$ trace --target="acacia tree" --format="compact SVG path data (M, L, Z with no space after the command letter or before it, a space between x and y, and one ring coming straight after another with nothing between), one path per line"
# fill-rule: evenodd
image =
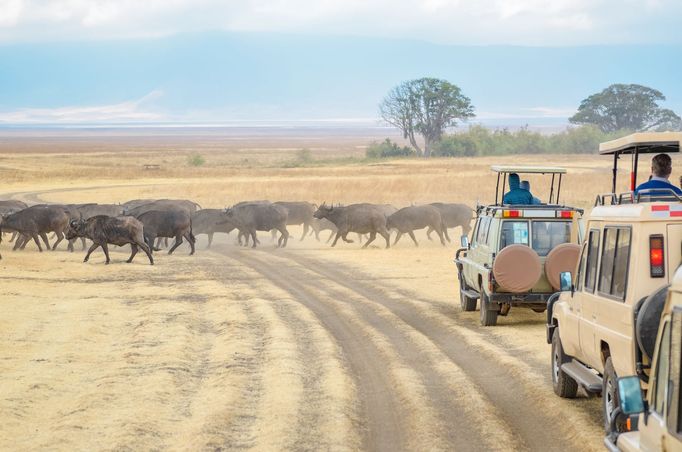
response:
M431 153L431 145L440 140L446 128L455 126L458 120L465 120L475 116L473 107L469 98L463 95L459 87L444 80L433 78L423 78L404 82L392 89L379 105L380 114L384 121L400 129L418 154L428 158ZM424 140L424 150L419 145L415 135L421 135Z
M657 102L665 100L665 96L659 91L645 86L634 84L613 84L600 92L592 95L582 101L576 114L569 118L570 122L576 124L593 124L608 133L622 130L643 131L650 130L679 129L681 118L671 110L660 107Z

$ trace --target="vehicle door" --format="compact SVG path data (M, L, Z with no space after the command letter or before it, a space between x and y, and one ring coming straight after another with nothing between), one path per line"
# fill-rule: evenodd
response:
M564 311L560 321L559 329L562 345L565 353L571 356L579 355L580 346L580 338L579 322L580 318L582 293L584 289L584 279L588 258L588 244L586 241L582 246L580 257L575 273L574 280L575 290L570 292L563 292L561 295L561 300L566 302L567 309Z
M666 318L660 330L654 357L653 367L655 374L651 381L648 395L649 403L649 414L644 418L639 419L644 424L640 426L640 443L642 450L648 451L671 450L680 450L681 420L680 415L680 363L682 335L682 311L678 307L671 316Z
M479 276L484 270L483 266L488 247L486 242L491 219L488 215L479 217L472 239L470 249L467 254L471 265L468 265L465 269L465 275L468 285L477 289Z
M634 329L632 311L631 306L626 304L628 276L630 269L632 234L632 227L628 225L605 225L602 234L602 239L597 287L597 296L589 303L589 307L583 304L583 319L594 324L589 327L593 332L592 344L589 348L585 346L583 350L587 363L602 372L602 340L609 348L617 375L628 375L635 372L633 367L634 359L634 351L632 345L632 336Z
M584 273L581 278L577 295L572 298L574 305L569 309L576 318L578 324L578 332L575 336L578 343L575 347L582 352L576 355L581 357L581 360L586 361L586 354L595 348L595 341L593 311L593 307L596 298L597 276L598 275L600 251L601 229L597 227L593 227L588 230L585 244L586 256Z

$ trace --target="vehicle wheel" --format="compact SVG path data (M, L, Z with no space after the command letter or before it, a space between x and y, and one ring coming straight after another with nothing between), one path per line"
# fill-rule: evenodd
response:
M613 413L620 403L618 395L617 382L617 376L610 356L605 361L604 371L602 392L603 410L605 431L608 434L612 432L611 427L611 418ZM622 417L616 422L615 427L617 432L621 432L626 431L626 428L624 416L620 416Z
M481 301L480 306L480 322L482 326L495 326L497 322L498 312L497 310L491 308L489 298L485 292L481 291L480 297Z
M570 358L564 354L559 335L559 330L555 329L552 339L552 354L551 358L552 380L554 392L559 396L565 398L573 398L577 395L578 383L570 377L561 369L561 365L570 361Z
M466 283L461 273L459 273L460 293L460 303L462 310L467 312L476 311L477 301L478 300L468 297L461 292L461 289L466 289L467 287Z

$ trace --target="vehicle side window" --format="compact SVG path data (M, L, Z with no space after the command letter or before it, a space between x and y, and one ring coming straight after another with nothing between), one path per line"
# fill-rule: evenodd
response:
M656 373L655 379L651 388L653 396L652 405L653 409L663 417L668 398L669 381L670 371L669 373L670 341L670 323L666 321L663 327L663 331L657 352Z
M584 282L586 290L592 293L594 292L596 279L600 231L592 228L589 233L589 240L587 248L587 256L585 276Z
M477 239L477 244L487 244L487 239L491 218L489 217L483 217L481 220L478 232Z
M503 221L499 248L500 250L509 245L518 244L529 245L529 240L528 221Z
M471 245L474 246L477 244L478 231L479 231L482 220L482 219L483 218L479 217L476 222L473 229L471 240Z
M625 296L630 248L630 241L631 233L629 228L608 227L604 229L604 238L602 248L602 253L599 280L599 292L623 300Z

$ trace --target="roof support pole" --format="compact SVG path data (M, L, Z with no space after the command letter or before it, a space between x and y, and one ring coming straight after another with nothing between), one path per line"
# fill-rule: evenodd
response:
M560 193L562 178L563 174L559 174L558 185L556 196L556 203L558 206L559 202Z
M502 175L503 181L502 190L501 195L502 193L502 198L500 204L504 205L504 199L503 201L504 196L504 193L506 189L506 185L507 173L501 173ZM500 172L499 174L498 172L498 178L499 176Z
M612 173L613 171L612 189L612 193L616 193L617 173L617 168L619 155L618 152L614 152L614 159L613 168Z
M549 204L552 204L553 199L554 187L555 178L555 174L553 172L552 176L550 192L549 200Z
M500 179L500 174L498 171L497 175L496 192L495 204L497 205L498 203L499 185Z
M635 146L635 150L633 154L633 166L631 176L630 190L634 192L636 188L637 175L638 169L638 154L639 148Z

